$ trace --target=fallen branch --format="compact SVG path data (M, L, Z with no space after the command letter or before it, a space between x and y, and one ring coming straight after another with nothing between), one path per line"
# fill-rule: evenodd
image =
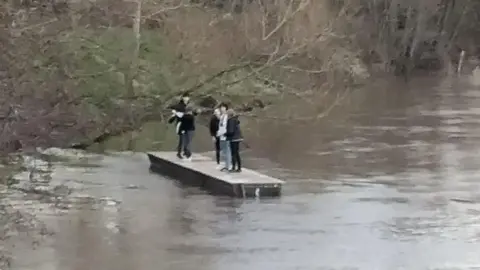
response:
M192 92L202 87L206 84L211 82L217 78L229 73L249 66L253 63L249 62L245 62L247 63L243 63L232 65L227 68L216 73L212 75L206 79L195 85L182 91L183 92Z
M305 122L319 120L329 115L332 110L343 100L348 96L346 95L352 92L347 90L342 94L338 93L337 97L333 103L325 110L321 113L312 116L298 117L292 116L290 117L272 116L265 115L261 116L256 114L250 113L240 113L238 114L247 117L261 119L265 119L281 121L290 121Z
M289 21L298 13L303 10L310 4L310 0L302 0L299 4L297 8L297 9L292 12L291 9L292 9L294 0L290 0L290 2L285 14L280 22L280 23L277 24L275 28L266 35L265 36L265 33L262 38L264 41L268 39L276 33ZM263 29L263 33L267 32L266 31L266 20L262 20L263 26L262 24Z

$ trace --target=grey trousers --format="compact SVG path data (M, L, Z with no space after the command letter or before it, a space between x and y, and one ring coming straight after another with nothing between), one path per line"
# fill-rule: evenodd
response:
M191 156L192 155L191 148L191 142L193 138L194 132L195 131L186 131L185 133L181 134L181 141L183 153L187 158Z
M230 142L226 140L220 140L220 147L221 157L225 164L225 168L230 169L231 169L232 163L232 159L230 146Z

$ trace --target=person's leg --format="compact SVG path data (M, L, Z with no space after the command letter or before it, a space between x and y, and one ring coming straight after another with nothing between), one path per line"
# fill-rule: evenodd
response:
M226 167L229 171L231 169L232 163L232 157L231 153L230 142L228 141L226 141L226 151L225 151L227 156L226 157Z
M177 151L177 156L178 158L182 158L181 151L182 153L183 143L183 136L182 134L178 134L178 138Z
M191 142L193 138L193 131L186 131L184 135L184 155L188 158L190 158L192 154L191 151Z
M194 137L195 131L190 131L189 134L189 145L188 149L190 157L192 156L192 142Z
M222 159L223 159L225 165L224 166L221 170L223 171L227 170L231 168L231 158L230 147L229 142L225 140L221 140L220 143Z
M221 164L220 163L220 142L218 136L215 140L215 144L216 158L217 165Z
M181 150L183 157L188 158L186 151L187 146L188 142L187 139L187 135L188 134L184 133L182 135L181 133L182 141L182 146Z
M237 146L237 142L232 142L234 141L230 142L231 153L232 159L232 170L234 170L237 165L237 161L236 156L237 158L236 152Z
M236 144L236 156L237 168L237 172L240 172L242 168L242 164L240 154L240 141L237 141Z
M225 163L226 161L226 152L225 154L226 146L226 141L220 140L219 139L220 154L220 158L221 162ZM224 169L224 167L221 168Z

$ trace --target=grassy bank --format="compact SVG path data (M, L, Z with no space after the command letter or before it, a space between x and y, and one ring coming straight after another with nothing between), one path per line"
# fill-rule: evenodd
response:
M21 110L4 112L11 121L5 121L4 132L9 134L1 139L1 144L13 146L8 150L17 150L17 146L22 148L42 145L65 146L79 142L88 144L104 135L108 137L140 127L144 122L152 120L161 120L167 111L168 105L175 101L177 96L188 89L197 101L208 100L212 101L228 100L240 105L250 102L254 98L267 98L268 94L262 92L262 83L256 83L254 79L243 79L248 72L247 66L219 75L193 69L189 59L181 59L175 53L174 47L165 41L166 37L153 30L142 30L138 60L133 78L128 82L128 78L132 70L132 32L130 28L117 27L101 29L80 29L64 31L57 43L43 47L43 53L35 55L27 64L28 76L16 78L12 85L22 85L5 98ZM229 86L221 87L224 80L237 81ZM133 86L134 95L127 95L130 82Z
M473 18L479 5L468 3L455 5L446 0L435 6L434 1L424 0L414 4L407 1L400 6L389 0L380 1L375 5L362 2L319 0L243 2L242 6L229 6L229 2L213 7L206 3L193 4L175 0L168 3L162 1L136 2L101 0L43 4L35 1L0 4L1 17L9 27L0 36L3 45L0 49L0 81L6 90L0 93L0 115L3 134L0 139L0 148L7 152L40 145L67 146L73 142L91 142L139 127L146 121L162 119L162 115L180 93L188 91L203 105L212 105L217 101L227 100L241 108L252 109L253 105L283 99L287 108L290 103L284 96L291 96L296 102L323 103L311 118L322 117L350 91L368 82L371 72L379 69L383 72L402 75L407 79L418 68L429 69L450 68L457 62L459 45L469 55L474 53L472 39L464 39L476 29L461 20L462 16ZM324 100L326 94L339 98ZM290 115L276 115L290 120ZM432 5L437 9L424 9Z
M0 6L6 15L11 10L30 12L27 17L13 13L7 19L14 25L4 37L9 40L2 49L2 66L8 67L0 78L9 90L1 94L4 101L3 135L0 144L6 152L38 146L68 146L74 143L80 148L139 127L146 121L161 120L168 107L180 93L187 91L203 106L212 106L218 101L231 101L237 108L250 110L288 95L307 100L333 88L345 89L367 73L355 53L344 39L334 34L336 30L329 23L333 14L327 14L320 20L306 21L300 18L304 15L313 16L304 4L298 6L298 20L285 13L287 25L267 29L261 24L263 15L253 7L244 14L236 15L193 5L163 6L157 3L148 3L135 7L124 1L113 5L108 0L92 3L82 2L69 4L68 9L60 10L55 5L51 7L28 3L21 5L5 4ZM313 32L299 32L295 36L287 33L301 29L307 22ZM323 10L324 5L312 5L313 10ZM258 31L263 27L267 34Z

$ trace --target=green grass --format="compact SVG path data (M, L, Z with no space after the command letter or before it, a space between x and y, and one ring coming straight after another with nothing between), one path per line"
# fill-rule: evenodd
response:
M90 104L89 110L95 114L109 111L119 99L127 93L127 86L125 80L130 71L132 57L135 46L135 40L131 28L107 28L105 29L82 29L62 35L53 53L58 54L66 66L71 77L69 84L77 94L87 97ZM142 29L138 66L135 79L135 93L144 96L150 96L157 104L162 104L162 97L171 97L175 93L195 85L212 75L209 72L197 69L188 59L179 59L173 47L158 30L150 30ZM251 78L240 83L225 87L222 83L234 81L248 74L248 70L238 70L238 71L227 74L204 85L197 93L213 95L215 97L235 101L248 99L262 92L256 83L252 82ZM33 61L40 66L37 75L39 81L55 80L55 73L65 67L54 61L48 56L40 55Z
M74 77L78 82L78 89L83 95L92 96L92 102L98 105L107 103L113 98L126 94L125 76L129 73L135 42L131 29L113 28L101 30L85 30L74 33L63 44L63 50L73 57ZM160 94L171 91L175 88L173 76L169 71L169 67L176 60L165 46L161 36L157 33L150 31L143 31L139 55L139 64L136 78L137 84L136 91L145 94Z
M84 93L91 94L102 100L108 97L113 97L123 94L126 89L121 75L129 72L135 41L131 28L109 28L94 30L84 29L68 35L62 40L64 53L71 55L74 68L74 75L80 82L78 89ZM201 70L195 70L190 61L178 58L172 46L158 30L152 30L142 29L137 78L139 91L145 93L160 94L187 88L210 76L210 74ZM228 75L229 78L221 78L214 81L205 87L207 89L216 87L223 80L231 81L245 75L245 71L238 71ZM255 86L250 83L242 84L240 91L236 85L232 90L224 89L228 92L249 91Z

